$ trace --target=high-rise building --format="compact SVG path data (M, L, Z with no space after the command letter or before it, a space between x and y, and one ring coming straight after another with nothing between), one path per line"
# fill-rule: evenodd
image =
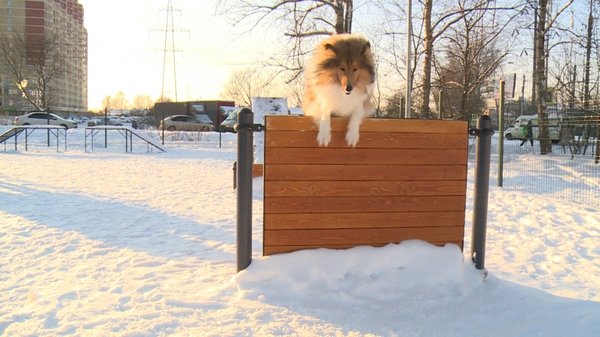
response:
M16 113L36 109L25 97L19 86L26 86L33 81L36 85L34 90L29 87L28 94L41 101L41 91L46 90L42 104L50 111L68 114L87 111L88 84L87 56L88 44L87 31L84 26L84 10L77 0L0 0L0 44L8 45L13 57L20 57L23 70L26 74L20 82L15 74L15 68L4 54L8 51L0 49L0 111ZM44 74L40 75L41 59L44 59ZM15 51L20 48L25 50L19 52Z

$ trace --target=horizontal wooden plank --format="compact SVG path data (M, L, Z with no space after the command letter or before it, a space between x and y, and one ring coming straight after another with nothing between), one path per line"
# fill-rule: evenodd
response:
M362 123L360 127L361 132L401 132L424 133L449 133L466 134L468 130L468 123L464 121L436 120L408 119L387 119L367 118ZM265 123L267 131L280 130L296 130L313 131L317 130L317 126L313 118L308 116L267 115L265 119ZM344 132L347 130L348 118L331 117L331 127L332 131Z
M271 180L296 180L300 181L305 180L336 180L343 181L386 180L397 181L408 180L465 180L467 177L467 163L456 165L405 165L401 164L393 165L338 165L334 164L322 165L309 165L305 164L293 165L281 165L271 164L265 167L265 172L264 176L265 182Z
M400 212L411 211L415 212L426 211L459 211L465 209L465 196L413 196L409 197L313 197L309 198L305 197L264 197L264 213L338 213L356 212L358 213L373 212Z
M319 229L315 230L311 229L301 230L264 230L265 242L272 246L283 245L315 245L315 246L332 244L343 245L366 245L392 243L400 242L406 240L417 239L426 241L447 242L453 242L462 241L464 234L464 227L440 227L432 228L421 227L417 228L385 228L375 229L371 228L365 229Z
M274 164L344 164L360 165L363 164L386 165L400 164L423 165L446 165L451 164L458 165L467 163L467 151L463 150L442 150L420 149L370 149L348 148L344 149L322 148L267 148L265 151L265 164L269 165Z
M464 226L465 220L465 211L446 211L444 212L397 212L375 213L304 213L278 214L268 213L264 214L264 229L272 230L279 229L315 229L338 228L374 228L397 227L431 227Z
M307 249L327 248L328 249L346 249L358 246L356 245L307 245L303 246L295 245L282 245L278 246L268 245L264 245L263 248L263 255L265 256L282 253L287 253ZM440 247L446 244L454 244L458 246L462 249L463 245L463 241L450 242L446 241L430 241L429 243ZM368 245L375 247L381 247L386 245L389 243L383 243L381 244L374 244Z
M466 150L468 147L468 134L412 133L370 132L362 132L360 135L360 140L355 148L403 148L426 149L461 149ZM302 132L286 130L281 131L273 130L269 130L266 134L265 147L320 147L316 141L317 135L317 131L310 131ZM332 132L332 139L327 148L348 148L345 138L345 132Z
M464 180L452 181L444 180L446 181L356 181L349 183L346 181L266 181L264 184L264 197L315 196L333 196L344 197L356 196L360 197L369 196L433 196L466 195L466 183Z

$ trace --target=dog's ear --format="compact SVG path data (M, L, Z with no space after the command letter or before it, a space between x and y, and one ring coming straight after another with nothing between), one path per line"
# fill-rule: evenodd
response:
M368 50L370 50L371 47L370 42L367 41L364 45L362 49L361 54L364 55L366 54Z
M334 53L337 54L338 52L336 48L331 44L330 43L326 43L324 46L325 50L330 50Z

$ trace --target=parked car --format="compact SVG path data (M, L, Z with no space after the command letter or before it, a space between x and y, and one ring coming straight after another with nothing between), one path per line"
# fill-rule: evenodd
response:
M242 108L236 108L236 109L230 112L226 119L222 122L221 123L218 129L218 131L223 132L236 132L234 128L234 127L237 123L239 110L240 112Z
M203 115L207 117L205 118L200 117L200 121L198 118L198 114L196 117L185 115L175 115L164 118L160 123L159 128L162 129L164 124L165 130L174 131L209 131L213 129L213 125L211 120L207 115Z
M96 118L88 120L87 125L88 127L99 126L105 126L103 125L112 126L122 126L123 124L118 120L111 118Z
M21 116L16 117L13 124L18 126L25 125L48 125L63 126L68 129L73 128L77 128L77 124L74 122L63 118L57 115L52 113L48 113L41 111L27 113Z
M87 122L87 126L90 127L101 125L103 125L101 120L97 118L92 118L94 119L89 119Z

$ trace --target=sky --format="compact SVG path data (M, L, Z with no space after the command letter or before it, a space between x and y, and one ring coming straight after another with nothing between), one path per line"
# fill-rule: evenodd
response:
M103 109L102 100L107 96L123 91L130 103L135 95L148 95L153 99L160 97L162 91L165 32L167 25L167 0L78 0L84 6L84 24L88 32L88 43L89 47L88 66L89 109ZM235 32L227 18L215 14L215 0L173 0L173 25L175 32L175 49L177 88L177 100L202 99L217 99L232 70L240 69L259 59L264 52L260 36L244 35ZM165 81L165 96L174 98L174 89L172 53L168 53Z
M153 99L160 97L162 91L165 32L168 0L102 0L78 0L84 7L84 24L88 31L88 42L89 46L88 67L89 108L93 110L103 109L102 100L107 96L122 91L130 101L137 95L148 95ZM172 0L175 35L177 91L177 100L206 99L217 99L232 71L239 70L255 62L267 59L276 47L273 36L277 30L262 26L249 33L244 33L244 28L232 26L231 19L217 13L224 12L223 8L216 9L217 0ZM168 97L175 98L174 89L172 53L168 53L167 57L164 93ZM366 33L369 29L361 23L361 18L370 21L376 9L366 6L358 6L363 11L355 17L357 31ZM517 72L520 86L523 69L530 69L528 65L520 69L514 69L514 64L528 63L529 58L509 60L503 69L505 73ZM530 80L528 76L526 86L526 95L530 89ZM583 13L580 5L571 10ZM562 18L571 18L567 12Z

